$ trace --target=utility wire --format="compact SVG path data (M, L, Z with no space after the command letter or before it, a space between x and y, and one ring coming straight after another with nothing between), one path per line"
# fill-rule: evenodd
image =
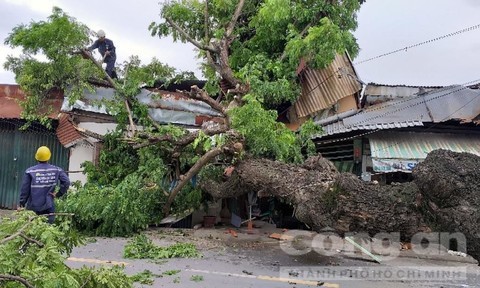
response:
M468 84L476 83L480 82L480 78L475 80L471 81L461 84L459 88L443 94L434 97L423 102L419 102L413 103L404 107L398 108L392 111L388 111L382 114L376 115L372 117L363 120L347 127L348 128L352 127L356 125L364 123L391 114L426 103L449 95L466 89ZM397 106L401 104L413 101L418 101L418 97L410 97L404 100L388 103L387 101L386 105L380 105L371 109L362 111L355 115L361 115L366 113L370 113L373 111L381 110L386 107L394 105ZM446 87L436 90L430 93L435 93L442 92L442 90L446 90L451 89L451 85L450 87Z
M469 105L480 96L480 94L479 94L456 110L450 114L440 121L436 123L435 123L424 130L425 132L435 127L444 121L450 119L451 116L465 107ZM396 146L405 141L398 141L394 143L392 143L392 144L382 148L383 149L374 150L377 152L385 150ZM444 96L452 93L447 93L449 94L442 95ZM461 90L457 90L453 92L456 92ZM374 131L378 131L380 129L378 129Z
M413 48L434 42L440 40L454 36L480 28L480 24L478 24L473 26L466 28L447 34L425 41L418 43L399 49L389 52L372 57L352 64L354 65L358 65L378 59L387 56ZM338 74L338 73L342 73L342 69L346 69L348 67L344 66L345 67L341 67L336 71L328 76L321 82L312 88L306 93L303 95L307 96L311 94L314 90L322 85L334 76ZM357 78L357 80L361 80Z
M399 49L386 53L379 55L354 63L354 65L357 65L365 63L386 56L394 54L399 52L406 51L409 49L413 48L427 44L440 40L454 36L480 28L480 24L479 24L466 28L447 34L438 37L425 41L421 42Z

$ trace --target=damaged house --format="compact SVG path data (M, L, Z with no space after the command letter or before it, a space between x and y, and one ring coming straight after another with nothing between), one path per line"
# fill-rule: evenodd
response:
M348 53L337 54L334 60L330 65L323 69L314 69L308 66L306 62L302 61L297 69L297 74L301 87L301 94L296 102L287 110L286 117L288 122L287 126L292 130L296 130L308 119L312 119L319 125L332 122L341 117L353 115L358 112L361 107L362 93L364 86L358 77ZM339 171L350 172L354 171L354 150L353 143L343 143L340 145L326 145L320 151L324 157L332 161ZM317 145L317 150L321 147Z
M33 156L38 146L45 145L50 147L52 151L52 163L61 167L68 173L71 180L86 183L86 177L81 166L85 161L97 162L102 145L103 135L115 129L117 125L112 116L97 100L104 99L114 99L114 90L110 88L97 87L94 93L85 93L83 98L70 105L68 98L68 92L57 91L51 95L50 99L53 109L48 117L52 120L52 128L49 129L38 123L34 123L26 130L19 129L27 122L21 118L22 109L18 102L26 97L18 85L0 85L0 144L2 148L0 152L0 208L17 209L21 179L24 170L36 162ZM204 86L204 81L183 81L185 82L170 84L167 88L143 88L137 97L143 103L147 104L150 116L160 124L171 124L180 125L188 129L197 129L205 122L211 121L224 122L218 113L203 102L188 98L177 92L168 91L179 89L189 89L191 85ZM163 87L162 83L158 83L158 87Z
M297 72L302 88L302 96L289 108L287 117L291 128L295 129L308 118L313 119L315 123L323 128L323 133L314 137L318 153L333 162L339 171L353 173L367 181L374 180L384 183L410 181L411 171L419 162L423 161L428 153L437 149L445 149L457 152L466 152L480 155L480 92L476 86L454 86L442 87L366 84L361 81L347 53L337 55L333 63L324 69L311 69L304 63L300 64Z
M364 108L353 115L338 118L334 121L321 123L325 133L317 136L316 141L320 152L330 145L345 145L352 143L356 152L353 156L358 168L354 172L358 175L362 175L365 180L375 179L383 183L409 180L410 173L417 164L425 159L428 153L437 149L444 149L456 152L465 152L480 155L480 116L480 91L463 86L433 87L412 87L369 84L364 95L366 99Z
M116 92L111 88L97 87L94 93L85 92L83 98L70 105L67 92L61 110L64 115L61 119L66 119L70 132L68 141L64 141L64 145L68 146L71 150L69 169L71 171L70 176L73 181L78 180L84 183L87 177L82 172L81 164L86 161L96 162L101 148L103 135L115 129L117 125L114 119L105 106L100 104L100 100L113 100ZM179 125L188 129L198 129L204 122L213 121L222 123L223 119L219 113L203 102L188 98L175 90L189 89L191 85L204 85L203 81L186 81L182 83L169 85L169 87L161 89L155 88L143 88L136 97L139 101L148 106L150 117L158 123Z

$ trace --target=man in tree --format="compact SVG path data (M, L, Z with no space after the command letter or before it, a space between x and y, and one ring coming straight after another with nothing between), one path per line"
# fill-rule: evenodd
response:
M64 170L59 167L49 164L48 163L51 157L51 152L48 147L42 146L37 149L37 151L34 158L40 163L27 169L24 176L21 188L20 199L20 207L25 207L30 210L34 211L38 215L42 215L55 213L54 198L60 197L66 193L70 185L70 181ZM48 215L48 221L51 225L55 219L54 215ZM58 192L54 192L58 181L60 182L60 188Z
M103 58L103 62L107 64L105 71L112 79L116 79L117 77L115 69L116 56L115 47L112 40L106 38L106 34L103 30L99 30L97 33L98 38L88 49L90 52L98 48L98 50Z

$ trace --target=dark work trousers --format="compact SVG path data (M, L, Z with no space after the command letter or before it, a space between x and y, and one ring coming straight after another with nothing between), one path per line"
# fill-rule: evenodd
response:
M108 56L106 56L104 61L107 65L105 70L107 74L108 74L110 78L115 79L117 78L117 73L116 75L115 67L116 57Z
M55 213L55 208L53 205L52 207L46 210L38 212L36 211L34 212L38 215L44 215L48 214ZM48 222L49 224L53 224L55 219L55 216L53 215L49 215L48 218Z

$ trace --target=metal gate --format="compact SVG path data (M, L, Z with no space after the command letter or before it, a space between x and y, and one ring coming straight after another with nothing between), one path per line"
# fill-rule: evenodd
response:
M67 171L68 169L68 150L61 145L54 132L43 128L33 127L26 131L19 131L17 126L9 125L2 125L0 122L0 208L16 209L19 201L19 192L24 172L29 167L36 164L34 156L37 148L44 145L50 148L52 153L52 157L49 163L56 165Z

